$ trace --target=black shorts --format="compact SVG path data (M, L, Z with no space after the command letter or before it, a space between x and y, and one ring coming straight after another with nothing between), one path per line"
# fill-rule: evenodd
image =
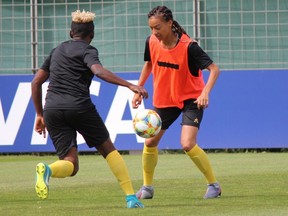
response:
M198 128L200 127L200 124L202 120L204 111L203 109L198 109L197 104L194 103L195 99L184 100L184 107L181 109L177 107L157 108L155 106L154 110L158 113L161 118L162 122L162 129L167 130L170 126L180 115L182 112L182 120L181 125L187 125L194 126Z
M57 154L60 159L63 159L72 147L77 147L76 136L78 131L83 137L88 146L91 148L103 143L109 138L109 133L102 119L98 113L94 105L93 107L85 110L57 110L52 109L44 110L44 120L49 134L51 138Z

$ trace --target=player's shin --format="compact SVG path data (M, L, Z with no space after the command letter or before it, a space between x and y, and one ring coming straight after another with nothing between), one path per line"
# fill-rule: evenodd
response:
M117 150L115 150L113 151L107 155L106 160L112 172L117 179L122 189L126 195L129 195L134 194L134 189L133 189L131 181L126 164L122 157Z
M211 165L208 158L207 154L196 144L190 151L186 152L185 152L191 159L195 164L201 172L202 172L206 179L208 184L211 184L217 182Z
M153 182L154 171L158 161L158 147L147 147L145 144L144 146L142 159L143 171L143 185L147 186L151 186Z

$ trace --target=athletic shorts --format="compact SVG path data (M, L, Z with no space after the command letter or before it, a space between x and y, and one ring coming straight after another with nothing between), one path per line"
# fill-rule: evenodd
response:
M44 119L47 129L57 153L58 157L62 160L73 146L77 148L77 143L76 139L77 131L82 135L85 141L90 148L95 147L101 144L106 141L109 137L109 133L102 119L94 106L90 108L85 110L62 110L52 109L44 110Z
M167 130L170 126L180 115L182 112L182 120L181 125L187 125L194 126L198 128L200 127L200 124L202 120L204 111L203 109L198 109L197 105L198 104L194 103L195 99L184 100L184 107L181 109L177 107L157 108L155 106L154 110L158 113L161 118L162 122L162 129Z

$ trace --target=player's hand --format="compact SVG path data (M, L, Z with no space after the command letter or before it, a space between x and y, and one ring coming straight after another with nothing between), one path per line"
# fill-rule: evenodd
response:
M133 108L137 108L141 105L143 97L142 99L142 96L140 94L136 93L135 95L134 93L134 96L132 100L132 106Z
M46 138L46 127L45 125L43 116L37 116L36 118L35 127L35 131L41 135L43 134L43 137Z
M141 97L145 99L148 98L148 93L144 87L132 84L132 85L129 86L129 89L135 93L139 94Z
M208 107L209 103L209 99L208 94L202 93L195 101L194 103L196 103L199 110L200 109L204 109Z

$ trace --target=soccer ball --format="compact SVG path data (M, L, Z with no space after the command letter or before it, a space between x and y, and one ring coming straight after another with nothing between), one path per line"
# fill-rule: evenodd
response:
M148 109L144 109L144 110L139 111L136 115L133 120L133 126L135 133L139 136L143 138L149 138L153 137L159 133L161 129L162 123L160 116L153 110Z

